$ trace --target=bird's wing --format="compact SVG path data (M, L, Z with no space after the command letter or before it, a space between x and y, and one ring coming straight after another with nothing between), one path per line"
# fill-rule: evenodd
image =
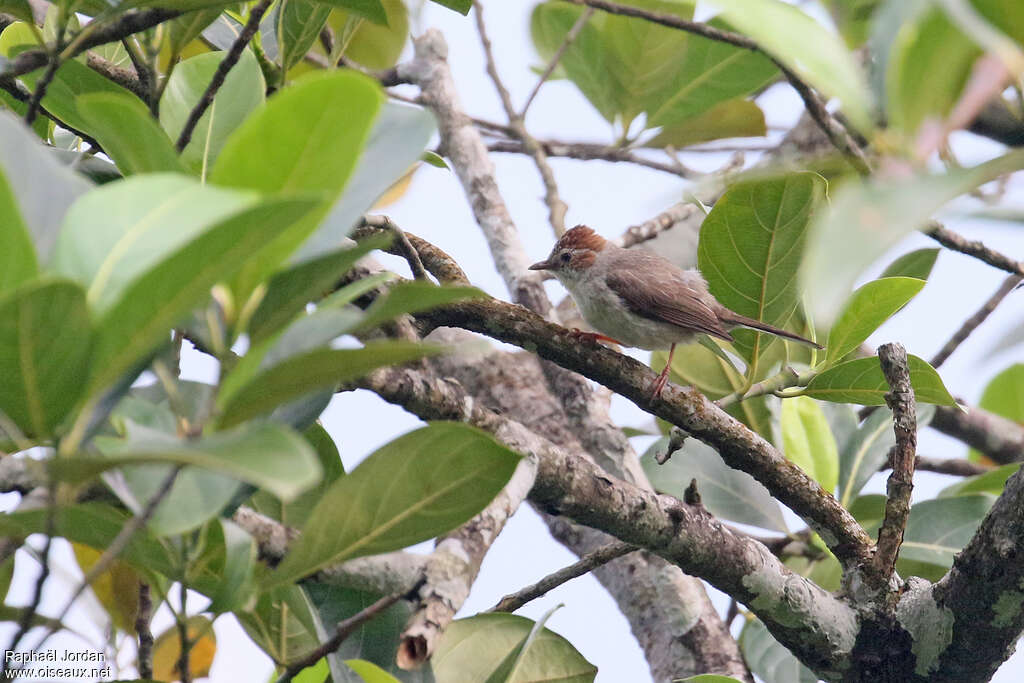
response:
M631 311L644 317L673 324L686 329L705 333L727 341L734 340L713 310L702 300L706 293L689 286L682 278L673 277L653 288L644 282L642 275L629 270L621 269L609 273L606 280L609 287L622 298Z

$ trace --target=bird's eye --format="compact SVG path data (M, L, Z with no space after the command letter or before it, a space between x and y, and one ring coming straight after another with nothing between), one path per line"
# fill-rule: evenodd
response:
M559 256L560 260L564 263L568 263L571 259L571 254L567 251L562 251Z

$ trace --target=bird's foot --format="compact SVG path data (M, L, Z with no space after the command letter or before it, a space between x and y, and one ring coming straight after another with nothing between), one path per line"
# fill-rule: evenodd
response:
M584 341L588 343L595 344L602 342L607 342L621 346L625 346L621 342L605 335L599 333L582 331L578 328L572 328L570 333L576 341Z
M659 398L666 384L667 384L670 367L667 364L663 371L658 376L653 384L651 400Z

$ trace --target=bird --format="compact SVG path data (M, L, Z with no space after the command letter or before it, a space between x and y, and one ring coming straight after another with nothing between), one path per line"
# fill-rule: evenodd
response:
M529 270L550 272L567 289L575 301L583 318L598 334L574 331L576 335L594 342L603 340L626 346L650 350L669 350L668 362L653 385L652 399L659 397L666 383L676 345L692 342L702 333L730 342L734 340L729 330L738 327L749 328L821 349L819 344L801 336L735 312L724 306L710 293L706 280L697 269L684 270L651 251L626 249L607 240L586 225L577 225L560 236L546 259L529 266Z

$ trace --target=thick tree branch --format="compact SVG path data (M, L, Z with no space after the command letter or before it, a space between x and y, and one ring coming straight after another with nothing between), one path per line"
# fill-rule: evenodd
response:
M943 433L953 437L980 451L993 461L999 464L1024 461L1024 426L1006 418L974 406L969 406L965 411L956 407L937 406L935 414L929 426Z
M878 350L879 361L890 388L886 401L893 413L893 417L896 445L891 455L892 471L887 484L887 496L884 519L879 530L876 554L874 560L877 577L884 586L892 576L910 510L917 440L916 407L915 397L911 386L906 351L901 344L891 343L880 346Z

